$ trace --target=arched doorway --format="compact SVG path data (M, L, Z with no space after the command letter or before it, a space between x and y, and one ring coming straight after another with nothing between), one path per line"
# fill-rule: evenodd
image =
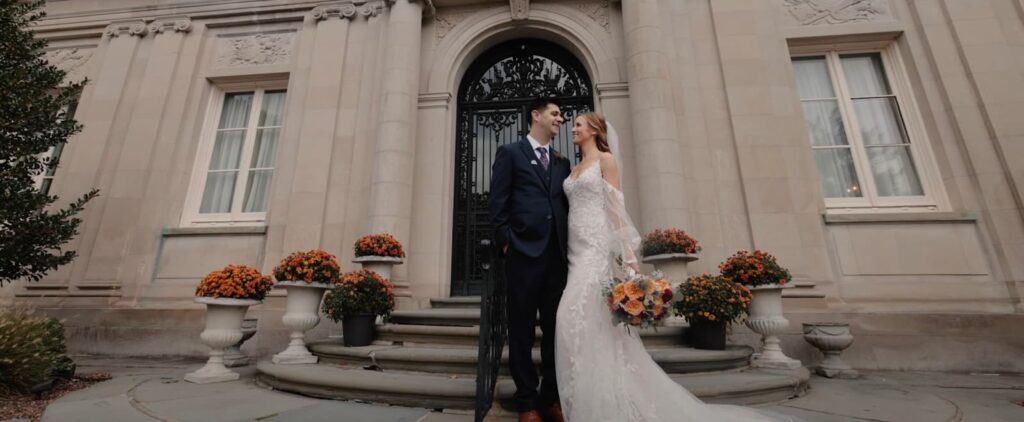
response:
M569 51L551 42L537 39L518 39L496 45L477 58L467 70L460 84L457 102L456 160L453 227L451 296L472 296L480 294L485 274L483 267L487 257L480 246L481 241L493 237L487 209L491 166L497 148L501 145L517 142L529 132L528 103L536 97L552 97L560 102L567 122L580 113L593 110L593 88L589 77L581 62ZM579 153L571 141L571 122L565 124L553 143L554 148L569 157L574 165L579 161Z

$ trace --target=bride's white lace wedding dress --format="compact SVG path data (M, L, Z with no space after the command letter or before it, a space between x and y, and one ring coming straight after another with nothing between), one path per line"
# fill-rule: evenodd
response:
M563 411L570 422L625 421L772 421L789 419L749 408L705 404L669 377L648 354L637 334L630 335L623 326L614 326L602 290L613 268L613 255L625 254L631 256L639 241L639 236L629 221L622 203L622 193L603 180L598 162L592 164L574 179L568 178L563 182L570 206L569 214L568 279L557 313L555 354L558 385Z

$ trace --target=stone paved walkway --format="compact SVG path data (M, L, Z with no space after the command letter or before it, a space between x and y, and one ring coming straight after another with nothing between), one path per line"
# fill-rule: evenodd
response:
M472 414L315 399L261 388L252 381L253 368L241 368L242 377L239 381L202 385L191 384L182 380L184 374L201 366L199 361L175 359L120 359L96 357L76 357L81 372L110 372L114 379L68 395L50 405L43 417L43 422L88 421L156 421L364 421L453 422L472 421ZM1024 421L1024 376L895 372L868 372L859 380L836 380L812 377L810 392L804 397L767 407L777 412L797 416L808 422L885 421L913 422L950 421L987 422ZM496 421L513 420L512 415L499 413L489 419Z

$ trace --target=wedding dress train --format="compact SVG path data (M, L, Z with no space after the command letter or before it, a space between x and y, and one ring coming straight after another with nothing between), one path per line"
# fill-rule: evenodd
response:
M613 269L614 256L624 254L631 258L640 238L626 216L621 193L602 178L599 163L594 163L574 180L566 178L564 186L570 205L569 215L568 280L557 313L555 349L557 378L562 408L568 420L575 422L620 421L774 421L792 419L764 411L744 407L706 404L671 379L649 355L637 334L629 334L623 326L614 326L602 290Z

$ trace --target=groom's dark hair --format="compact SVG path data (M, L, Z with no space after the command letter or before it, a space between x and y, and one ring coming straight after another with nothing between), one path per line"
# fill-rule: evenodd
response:
M561 108L561 104L555 99L550 97L540 97L531 101L527 110L527 115L526 117L532 127L533 122L532 117L532 112L536 111L542 113L552 104Z

